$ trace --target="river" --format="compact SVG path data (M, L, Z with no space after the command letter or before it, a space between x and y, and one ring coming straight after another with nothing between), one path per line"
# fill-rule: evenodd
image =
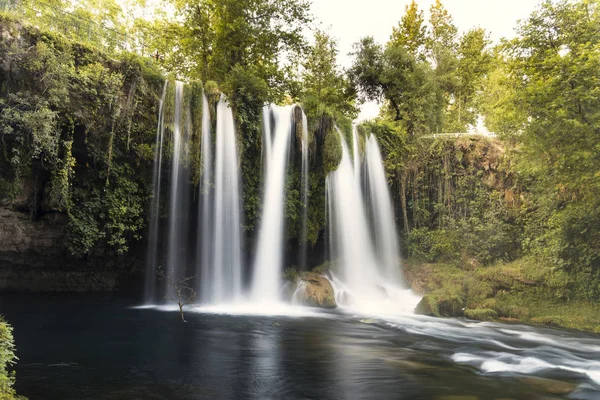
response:
M326 311L304 308L275 309L274 314L253 315L239 310L216 309L186 313L187 323L183 323L173 308L138 308L132 300L106 295L72 295L0 295L0 311L14 327L18 358L16 390L30 399L261 399L432 399L447 400L508 399L600 399L600 336L542 327L416 316L374 317L341 310Z

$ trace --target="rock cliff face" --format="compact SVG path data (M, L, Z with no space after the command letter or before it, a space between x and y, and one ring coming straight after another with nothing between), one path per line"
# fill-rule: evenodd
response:
M78 259L68 256L64 246L66 238L67 215L44 206L45 210L34 218L31 205L38 202L49 204L43 189L40 193L32 183L27 181L14 201L0 200L0 290L9 291L66 292L103 291L114 291L130 283L141 268L141 259L134 256L124 257L116 257L110 254L104 254L100 248L94 256L87 259Z

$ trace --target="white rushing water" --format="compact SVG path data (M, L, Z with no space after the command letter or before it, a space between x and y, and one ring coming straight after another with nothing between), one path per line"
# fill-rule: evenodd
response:
M395 218L386 178L379 146L375 137L371 135L366 142L365 158L366 166L366 191L369 195L369 208L375 237L374 241L375 249L382 276L390 283L405 288L405 284L402 278L397 235L396 236Z
M264 113L264 126L263 134L265 169L265 177L262 214L254 263L252 285L250 293L250 301L257 303L275 303L280 300L281 280L281 272L283 264L284 211L285 199L285 180L292 129L292 112L296 106L270 106L274 121L274 129L270 125L271 118L268 112Z
M305 270L307 266L307 227L308 215L309 177L309 168L308 170L309 155L308 140L309 142L307 116L302 112L302 126L301 149L302 153L301 170L301 198L302 216L301 235L299 241L299 250L298 265L301 270Z
M450 343L446 347L449 352L448 357L455 362L472 366L484 373L495 374L502 373L541 376L557 371L564 371L588 378L596 384L600 386L600 342L598 336L579 334L550 328L521 325L512 325L490 322L481 322L452 319L444 319L421 316L389 317L384 325L412 334L444 341Z
M169 212L167 226L166 275L164 292L169 298L175 294L172 284L186 275L189 218L188 201L189 186L188 182L189 174L186 161L187 157L190 129L189 111L186 115L184 105L183 82L175 82L175 104L172 125L172 152L169 197Z
M213 180L213 174L212 133L209 106L207 98L203 93L202 124L201 157L202 173L202 180L199 186L199 204L200 208L199 212L200 220L198 225L197 242L197 253L196 258L197 266L196 271L201 280L197 285L200 295L201 302L208 302L212 301L211 289L212 281L210 278L212 274L213 257L212 255L214 247L213 232L214 225L213 210L213 192L212 188Z
M330 256L336 267L331 277L338 305L368 313L383 314L412 313L420 298L411 291L404 288L401 279L400 260L395 229L395 220L380 154L375 137L370 137L367 141L366 157L368 184L363 185L364 178L362 174L360 144L358 134L354 127L353 136L353 159L351 158L346 141L341 133L342 158L339 167L327 177L327 193L329 225ZM365 197L371 201L370 205L373 212L368 213L365 204ZM363 195L362 186L366 188L366 196Z
M168 81L165 81L159 105L158 121L155 145L155 150L153 168L152 189L153 195L151 201L149 231L146 265L144 303L147 304L153 303L156 299L156 271L158 264L158 246L159 224L160 197L162 168L162 154L164 131L164 106L167 90Z
M241 223L242 219L240 189L240 175L236 133L232 110L223 96L217 105L217 119L215 155L214 186L214 219L213 234L214 246L212 254L213 260L209 267L207 288L208 293L203 294L203 299L210 303L221 303L234 302L240 299L242 294L242 246Z

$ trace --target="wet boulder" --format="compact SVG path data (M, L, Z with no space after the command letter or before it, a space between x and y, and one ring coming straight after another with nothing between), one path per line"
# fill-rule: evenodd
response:
M416 314L430 316L439 316L437 305L437 301L435 300L434 296L430 295L425 295L417 305L414 311Z
M298 284L296 292L294 294L294 303L312 307L329 308L335 308L337 305L335 301L334 292L333 288L329 280L323 276L313 272L302 272L298 278Z

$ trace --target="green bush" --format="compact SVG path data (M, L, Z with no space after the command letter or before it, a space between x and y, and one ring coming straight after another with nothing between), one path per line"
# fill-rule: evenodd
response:
M14 371L10 371L10 367L15 364L17 360L13 338L13 328L0 316L0 400L24 399L21 397L17 397L16 393L13 387L15 380L15 375Z
M415 228L408 234L407 241L407 251L410 257L420 261L432 262L435 261L450 261L455 260L460 256L459 247L459 243L456 232L441 230L430 230L427 228Z
M465 317L471 319L475 320L488 321L494 320L498 318L498 314L495 310L491 309L467 309L465 312Z

